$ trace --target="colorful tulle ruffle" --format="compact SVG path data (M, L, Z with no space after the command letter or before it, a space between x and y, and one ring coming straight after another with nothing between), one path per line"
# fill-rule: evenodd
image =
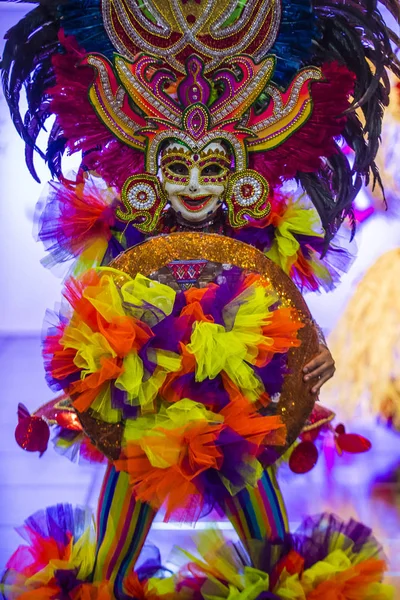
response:
M50 383L70 396L74 407L81 412L90 410L95 417L109 423L125 422L122 453L115 466L130 473L136 496L158 508L168 496L167 515L177 507L198 505L208 484L209 471L219 474L217 478L231 495L249 484L254 485L260 476L262 467L258 459L265 445L284 445L285 429L279 416L263 416L260 410L269 404L271 396L280 392L286 370L287 351L301 343L296 334L302 324L295 310L282 305L276 293L256 274L245 275L236 269L227 270L221 279L223 283L177 293L172 288L138 275L133 279L124 273L110 268L88 271L85 276L67 281L65 295L74 311L68 317L63 316L44 341L46 367Z
M256 223L252 226L231 232L231 235L254 246L263 252L274 262L280 266L285 273L291 277L301 291L331 290L339 283L341 275L347 271L352 262L352 257L348 251L332 242L327 248L324 239L324 232L320 218L314 206L304 195L284 194L276 192L271 200L272 209L265 227L261 227Z
M99 464L108 462L103 453L92 443L87 435L81 430L74 430L63 427L56 427L55 433L52 439L53 446L57 453L66 457L73 462L83 463L86 462Z
M97 173L80 172L74 180L51 181L47 187L44 207L41 199L38 204L35 217L38 239L43 242L48 254L42 261L45 266L51 268L60 264L73 262L73 272L76 277L86 270L109 262L125 249L143 241L143 235L131 226L116 220L115 209L120 203L118 191L114 188L107 186Z
M250 541L247 551L240 543L227 542L219 530L206 530L196 537L196 556L180 549L186 563L174 573L162 567L158 549L151 545L145 546L135 570L129 573L124 581L122 593L115 590L111 581L93 581L94 555L94 532L89 513L81 509L74 509L69 505L58 505L37 513L28 519L19 532L29 544L18 548L9 561L0 588L6 600L182 600L394 600L394 589L382 582L387 567L381 549L368 528L352 520L346 524L330 514L306 519L295 534L287 534L284 540ZM177 558L176 549L173 554Z
M91 512L81 509L74 509L69 505L57 505L35 514L27 519L24 525L18 531L28 545L20 546L8 561L2 583L2 591L7 600L42 600L55 598L77 600L112 600L111 589L108 584L90 584L90 578L93 572L95 557L95 534Z
M0 584L0 592L5 600L116 600L113 582L108 580L100 581L93 580L96 554L96 534L94 528L94 518L89 511L73 507L68 504L59 504L38 512L27 519L22 527L17 530L27 543L19 547L10 558ZM159 550L151 544L143 548L140 562L126 580L123 594L119 594L118 600L127 600L133 598L137 600L173 600L175 586L173 577L164 578L171 573L162 568Z
M197 542L197 551L199 558L184 552L192 561L181 570L177 587L190 585L200 593L199 597L205 600L280 600L394 600L394 589L382 582L386 566L381 549L368 528L354 521L344 523L332 515L322 515L305 521L294 535L288 534L284 541L250 542L250 554L241 545L226 543L220 531L207 531L200 535Z
M117 192L111 188L107 188L99 178L89 176L85 174L76 181L51 182L47 193L46 204L39 217L38 236L45 246L49 254L44 262L47 267L79 257L80 271L99 265L102 261L112 234L111 229L116 222L114 211L117 200Z

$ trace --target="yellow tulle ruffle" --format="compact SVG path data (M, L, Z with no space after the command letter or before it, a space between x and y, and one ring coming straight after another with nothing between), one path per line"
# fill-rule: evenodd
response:
M260 346L272 346L273 341L264 334L262 328L271 321L272 315L269 309L277 300L277 296L261 284L254 284L232 302L226 306L224 311L225 323L231 321L231 330L227 329L221 325L204 321L197 321L194 326L192 336L186 349L196 357L196 381L203 381L207 378L213 379L223 370L249 400L256 400L263 393L264 389L260 381L255 375L250 365L255 363Z
M305 235L322 238L323 234L319 217L314 207L306 207L304 203L301 199L297 201L289 203L283 217L276 223L275 236L271 248L265 255L277 264L289 275L291 268L296 261L300 245L295 235Z
M171 313L176 294L172 288L156 281L152 281L139 273L133 278L121 271L108 267L100 267L96 271L100 276L100 285L88 287L84 290L84 296L109 323L117 316L124 316L126 312L123 306L125 302L129 304L135 317L140 319L147 306L155 307L167 315ZM119 281L117 286L116 279Z
M283 599L290 600L394 600L394 591L392 586L382 583L386 565L384 561L376 557L377 548L375 543L367 541L359 551L355 552L351 543L344 536L333 534L330 543L331 550L324 560L319 561L306 570L302 570L303 558L292 550L298 558L297 563L292 561L291 574L284 568L277 583L272 588L268 574L251 567L244 565L233 545L227 543L219 530L209 530L196 536L196 556L184 551L180 551L192 561L188 572L194 572L199 581L206 578L201 588L201 593L206 600L255 600L261 592L268 591ZM261 550L255 548L254 556Z
M269 590L269 578L268 574L249 566L243 568L240 562L233 552L229 552L229 546L226 550L226 541L220 531L211 530L197 535L196 544L198 553L203 559L182 550L183 554L189 558L196 571L208 577L201 590L202 596L205 600L257 600L260 594Z
M145 415L140 417L134 421L127 421L124 433L124 443L137 442L145 453L153 467L164 469L178 464L183 444L176 444L168 443L169 433L173 430L180 431L182 440L185 434L185 429L196 422L203 422L217 425L223 423L223 417L207 410L204 405L188 399L184 399L169 406L162 405L158 413Z
M73 362L80 371L81 380L85 380L87 376L101 373L106 361L120 361L120 373L115 382L116 387L127 393L127 401L132 405L140 406L143 411L154 409L154 401L168 374L179 370L181 365L181 357L170 352L159 350L153 350L154 357L157 367L154 373L144 381L144 367L135 347L130 350L128 345L123 345L123 333L125 327L127 335L134 335L133 326L127 320L125 305L129 304L131 313L138 320L150 309L157 309L167 316L171 312L175 298L175 291L167 286L151 280L139 274L134 279L123 273L111 268L100 268L96 271L100 276L98 284L86 286L83 292L83 298L92 305L106 325L99 325L101 331L94 331L77 313L73 314L60 342L61 346L66 350L70 349L77 350ZM104 383L97 389L97 394L91 405L92 410L103 420L109 422L117 422L121 416L120 411L112 408L111 404L110 383ZM112 343L115 338L121 349L118 353ZM107 337L109 330L115 337ZM107 323L112 326L107 330ZM125 356L120 354L127 350Z
M154 407L154 401L168 374L169 373L179 371L182 360L180 356L168 351L156 350L154 356L157 367L153 375L143 382L144 370L144 366L142 361L136 352L131 352L124 358L123 365L123 373L116 379L115 384L117 388L127 392L127 401L132 405L136 405L141 407L142 412L151 411Z

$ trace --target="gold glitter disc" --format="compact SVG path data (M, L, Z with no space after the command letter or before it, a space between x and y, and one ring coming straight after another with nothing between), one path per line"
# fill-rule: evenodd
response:
M280 415L287 428L287 441L285 446L266 447L266 462L271 465L293 443L300 433L314 406L315 396L311 394L312 383L303 381L303 367L318 351L318 341L309 310L301 294L292 281L281 269L261 252L247 244L221 235L192 232L182 232L152 238L128 250L116 258L110 266L133 277L139 273L157 280L168 264L174 261L202 260L224 268L228 265L238 267L244 271L258 273L278 295L283 305L295 308L299 319L305 326L299 330L298 335L302 342L300 346L291 349L288 354L288 370L276 409L276 414ZM87 434L102 452L112 460L118 458L120 452L123 423L113 424L97 421L89 411L78 415Z

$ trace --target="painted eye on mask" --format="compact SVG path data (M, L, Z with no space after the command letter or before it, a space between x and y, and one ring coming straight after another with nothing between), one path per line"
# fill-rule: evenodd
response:
M179 162L177 162L168 165L168 169L173 173L177 175L184 176L188 175L189 171L188 167L184 164Z
M216 164L211 164L204 167L201 172L201 176L212 176L219 175L223 172L223 168L219 165L215 163Z

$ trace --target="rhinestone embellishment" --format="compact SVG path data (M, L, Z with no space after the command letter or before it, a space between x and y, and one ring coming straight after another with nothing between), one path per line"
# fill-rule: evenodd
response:
M118 52L132 62L139 51L159 56L177 71L182 73L185 69L182 57L188 55L188 49L205 57L206 72L211 72L220 65L228 55L249 53L251 47L257 63L263 58L276 41L282 16L281 0L247 0L240 16L234 16L238 5L242 3L237 0L210 0L196 0L196 15L188 14L189 10L184 8L187 0L141 0L101 0L104 27L111 42Z
M116 207L116 215L119 220L127 222L132 222L135 228L144 233L148 233L154 230L157 226L160 217L167 202L167 199L160 186L160 183L157 177L147 173L130 176L125 182L121 191L121 196L122 206Z
M229 178L225 201L228 208L228 214L230 225L235 228L245 227L251 224L252 220L256 220L265 219L269 214L271 210L271 206L268 200L269 194L269 184L262 175L251 169L245 169L244 171L233 173Z
M143 210L150 209L154 204L156 200L156 195L154 190L151 185L144 183L137 183L130 188L127 194L129 203L132 207L138 210Z
M249 176L245 176L237 181L233 187L233 193L235 197L235 200L240 206L245 207L250 206L258 202L263 193L262 187L259 181L254 178Z

